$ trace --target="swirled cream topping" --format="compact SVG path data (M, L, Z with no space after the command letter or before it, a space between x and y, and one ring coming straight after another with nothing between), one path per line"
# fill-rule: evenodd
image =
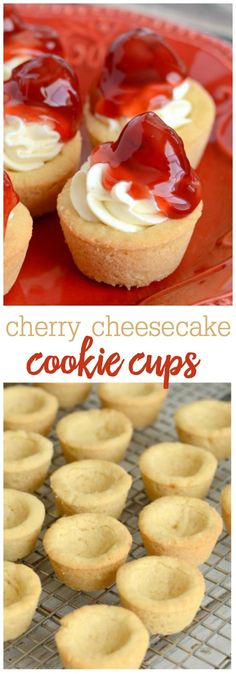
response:
M46 124L41 124L33 122L25 122L19 117L7 115L5 119L4 130L4 165L6 169L18 171L30 171L41 167L47 162L51 160L58 155L61 151L63 144L60 139L59 133Z
M192 108L190 101L184 98L189 89L189 82L187 78L181 84L173 89L173 99L162 107L153 111L168 125L173 129L177 129L187 124L191 121L190 117ZM101 123L108 127L111 131L119 133L120 131L131 118L123 117L118 119L114 119L95 113L95 118Z
M82 219L89 222L93 222L102 223L112 228L128 233L133 233L141 231L144 227L148 227L162 223L167 219L158 208L154 198L136 200L129 195L128 191L130 187L130 183L125 181L120 181L109 191L104 188L102 182L103 172L106 170L107 164L99 163L90 166L89 159L72 178L70 190L70 196L72 204L75 210Z
M9 79L11 77L13 69L19 65L20 65L28 60L29 60L30 56L28 54L27 56L21 57L15 57L4 62L3 68L4 80L5 81Z

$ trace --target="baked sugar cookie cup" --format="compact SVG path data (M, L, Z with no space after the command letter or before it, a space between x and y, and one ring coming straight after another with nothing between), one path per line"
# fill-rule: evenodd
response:
M49 433L55 419L58 408L58 402L56 398L50 394L36 387L25 385L15 385L4 388L4 430L22 430L39 433L45 435Z
M4 641L15 639L23 634L29 627L38 604L39 599L41 592L41 583L37 574L30 568L22 564L16 564L5 560L4 565Z
M22 430L11 431L9 430L4 432L4 486L22 491L31 492L36 491L42 484L47 475L53 454L53 444L49 439L37 433L33 433Z
M64 667L70 669L135 669L140 667L149 643L148 633L142 622L133 612L117 606L101 605L89 605L78 609L68 614L62 618L60 627L55 636L56 644Z
M135 383L121 384L117 383L113 384L98 384L97 391L103 407L116 409L125 414L130 420L134 428L144 428L152 424L158 417L167 393L161 384L133 384Z
M231 453L231 403L225 401L210 399L212 400L199 400L182 406L175 412L175 421L177 433L182 441L205 448L214 454L218 460L225 459L229 457Z
M226 528L229 534L231 534L231 484L227 484L223 489L221 493L221 499L220 497L222 515L224 522Z
M4 559L11 561L16 561L25 557L32 552L36 544L37 539L42 527L45 515L45 509L43 503L37 497L27 493L13 489L4 489Z
M206 502L200 499L180 496L163 496L145 507L140 513L139 518L139 528L144 545L148 553L152 555L176 557L196 566L203 564L209 557L222 530L222 519L216 510Z
M188 162L182 142L175 132L153 113L149 112L134 117L124 128L116 143L105 143L94 150L88 160L65 186L58 198L57 206L61 227L75 263L82 273L91 278L114 286L119 285L141 287L169 276L180 264L192 236L195 226L201 215L203 206L200 181ZM177 171L177 166L181 166L181 171ZM170 153L165 149L171 147Z
M199 570L182 560L166 556L161 557L153 556L148 556L124 564L117 572L116 583L122 605L137 614L151 634L159 634L168 635L180 632L190 625L198 610L204 595L205 587L204 579Z
M44 548L49 558L56 575L64 584L73 589L80 591L95 591L112 585L115 580L117 569L127 559L132 543L132 538L127 528L115 518L101 514L89 513L85 513L59 518L47 531L43 540Z
M32 218L28 209L20 201L12 185L10 178L4 170L4 260L4 294L8 293L11 288L14 284L17 278L24 261L32 234Z
M9 174L14 187L21 201L29 210L32 216L38 216L55 209L57 196L65 183L79 166L81 147L81 138L79 130L81 114L81 104L77 76L71 67L59 56L45 54L34 58L14 68L10 79L5 82L4 87L5 104L4 115L4 165Z
M208 492L216 471L217 465L217 461L215 457L206 450L195 446L176 442L165 442L151 446L142 453L139 460L139 464L145 490L150 500L154 500L162 496L177 495L204 498Z
M84 108L84 113L87 130L94 145L108 141L115 141L129 119L140 113L147 111L153 111L162 118L164 122L176 130L184 143L185 151L192 167L196 167L200 161L208 141L215 118L215 105L213 99L200 83L190 78L184 63L169 45L153 31L147 28L139 28L119 35L110 45L97 81L93 86Z
M124 509L128 493L132 483L132 478L122 467L114 463L107 461L93 459L93 460L83 460L70 463L61 467L53 473L50 479L50 484L54 497L58 513L61 515L70 515L82 512L93 512L106 514L118 518Z
M75 406L80 404L86 400L90 393L92 388L92 384L86 383L68 383L64 384L56 383L41 383L37 385L39 386L53 395L57 398L60 408L67 409Z
M65 459L69 462L84 459L100 459L113 462L117 462L121 461L129 444L132 435L133 429L131 422L123 413L113 409L104 410L96 409L74 412L63 417L58 423L56 427L56 432L63 451Z

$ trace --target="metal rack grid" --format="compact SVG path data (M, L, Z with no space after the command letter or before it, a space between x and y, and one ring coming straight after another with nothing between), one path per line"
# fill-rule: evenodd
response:
M224 669L230 666L230 540L224 530L209 560L201 568L206 580L206 593L200 610L189 628L178 634L166 637L153 636L142 667L146 669ZM63 585L56 577L44 552L41 541L45 529L55 520L55 511L48 479L37 493L44 503L47 512L45 526L35 551L25 559L26 564L32 567L40 576L43 588L40 604L36 612L30 628L23 636L5 645L5 668L28 669L62 669L55 645L54 636L62 616L85 604L97 603L118 604L118 598L115 586L95 593L79 593ZM221 399L230 397L230 386L226 384L172 384L158 421L151 427L135 432L122 465L133 477L133 484L122 520L128 527L133 536L132 559L145 555L137 525L137 515L147 502L137 464L137 457L146 447L156 442L175 440L176 436L173 421L174 410L183 403L195 399L210 397ZM226 460L220 463L208 499L218 510L220 493L224 485L230 481L230 462ZM54 458L51 472L64 463L54 429L50 436L54 443ZM88 401L81 407L86 409L99 405L94 391ZM58 418L64 414L60 412Z

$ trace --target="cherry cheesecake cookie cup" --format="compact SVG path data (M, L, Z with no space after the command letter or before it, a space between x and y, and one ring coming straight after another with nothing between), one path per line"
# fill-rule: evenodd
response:
M192 166L196 167L200 161L209 138L215 117L215 105L213 99L200 83L189 77L187 69L184 63L169 45L153 31L147 28L138 28L122 34L113 41L108 50L98 80L94 85L86 102L84 112L87 129L93 144L102 143L106 141L115 141L128 121L136 115L148 111L154 111L164 122L177 131L184 143L186 153Z
M195 172L191 167L185 153L183 143L174 130L169 127L153 112L147 112L132 119L122 131L117 141L113 143L108 142L94 149L88 160L65 186L58 198L58 212L63 233L77 267L87 276L100 282L104 282L113 286L122 285L128 288L144 286L169 276L180 264L202 211L202 201L201 184Z
M12 183L8 174L4 170L4 294L8 293L11 288L14 284L17 278L24 261L32 234L32 218L29 211L19 200L19 198L14 189Z
M30 60L14 68L10 79L4 83L4 165L21 200L29 210L32 216L38 216L55 209L57 196L68 178L73 175L79 165L81 146L81 136L79 130L81 115L81 103L78 80L74 70L59 56L47 54Z
M50 27L28 23L19 14L15 6L11 4L7 5L5 3L4 8L4 65L3 69L4 75L4 80L8 80L11 76L13 69L19 65L39 55L46 54L55 54L63 57L63 49L58 35L56 31Z

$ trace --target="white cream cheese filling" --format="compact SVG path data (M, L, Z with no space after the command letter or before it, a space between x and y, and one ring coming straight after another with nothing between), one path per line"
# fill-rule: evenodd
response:
M129 233L140 232L143 228L163 223L167 218L158 208L154 198L136 200L129 195L130 182L122 181L118 182L111 190L104 189L102 182L103 172L107 169L107 164L99 163L90 166L89 159L72 178L70 192L71 203L78 214L84 221L101 223L118 230Z
M16 171L28 171L40 168L47 162L53 159L61 152L63 145L61 141L59 133L47 124L35 122L26 122L17 116L6 115L4 125L4 168Z

